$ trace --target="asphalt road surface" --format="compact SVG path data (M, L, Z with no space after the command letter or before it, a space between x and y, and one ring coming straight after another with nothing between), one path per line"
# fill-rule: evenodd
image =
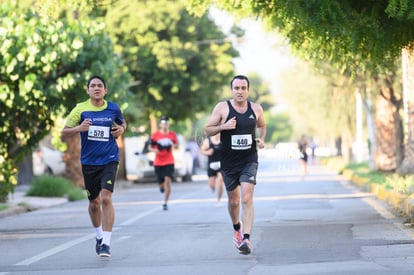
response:
M207 178L203 175L194 176L194 182L174 183L168 212L162 210L162 196L155 184L118 184L113 197L116 214L116 220L111 242L112 257L102 258L96 256L94 234L87 213L87 201L70 202L61 205L0 219L0 274L120 274L172 274L176 275L195 274L354 274L414 274L414 230L403 226L404 219L395 214L389 207L369 194L361 192L339 176L323 167L310 163L308 176L302 181L299 175L298 161L262 152L260 159L258 182L255 191L255 222L251 238L253 249L251 255L240 255L232 243L232 228L224 200L221 207L216 207L215 196L207 186Z

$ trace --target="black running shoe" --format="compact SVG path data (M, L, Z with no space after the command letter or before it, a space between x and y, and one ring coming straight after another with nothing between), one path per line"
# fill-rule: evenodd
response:
M99 255L101 257L110 257L111 255L110 250L110 246L106 245L107 244L102 244L100 247L98 256Z
M168 210L168 208L167 204L163 204L163 210Z
M242 243L239 248L240 254L242 254L247 255L251 253L251 245L249 240L248 239L244 239Z
M102 239L97 239L96 237L96 253L99 254L100 247L102 244L102 240L104 239L100 238Z

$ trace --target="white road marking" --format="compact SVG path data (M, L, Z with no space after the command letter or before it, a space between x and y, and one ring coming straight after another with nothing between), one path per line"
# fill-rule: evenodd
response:
M94 234L90 234L83 237L67 242L49 250L43 252L30 258L26 259L15 264L13 265L18 266L24 266L32 264L50 256L54 255L58 253L76 245L90 239L95 236Z

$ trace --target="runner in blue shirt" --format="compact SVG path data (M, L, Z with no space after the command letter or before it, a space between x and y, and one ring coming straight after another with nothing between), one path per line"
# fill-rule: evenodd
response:
M61 134L62 140L80 133L81 139L81 159L83 178L89 201L88 212L96 233L96 252L99 256L106 257L110 257L110 242L114 218L114 210L112 202L112 194L118 169L119 159L119 150L115 139L124 134L126 127L126 123L118 105L112 102L108 102L104 98L108 91L104 79L99 76L93 76L88 80L86 93L91 97L87 100L76 105L67 118L67 122Z

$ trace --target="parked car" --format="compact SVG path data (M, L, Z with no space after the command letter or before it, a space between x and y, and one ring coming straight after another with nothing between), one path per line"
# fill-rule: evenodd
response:
M125 138L125 155L126 163L127 179L135 182L156 181L156 177L153 164L155 153L149 151L149 138L146 136L142 136L138 137L129 137ZM179 144L179 148L173 150L173 153L175 161L175 167L174 180L180 179L182 181L191 181L192 179L193 158L191 152L186 151L186 141L181 135L177 135Z
M38 176L44 174L59 175L63 175L65 171L65 164L63 160L63 152L55 149L52 149L48 147L43 145L39 145L39 147L34 151L32 155L33 163L33 172L35 176Z

